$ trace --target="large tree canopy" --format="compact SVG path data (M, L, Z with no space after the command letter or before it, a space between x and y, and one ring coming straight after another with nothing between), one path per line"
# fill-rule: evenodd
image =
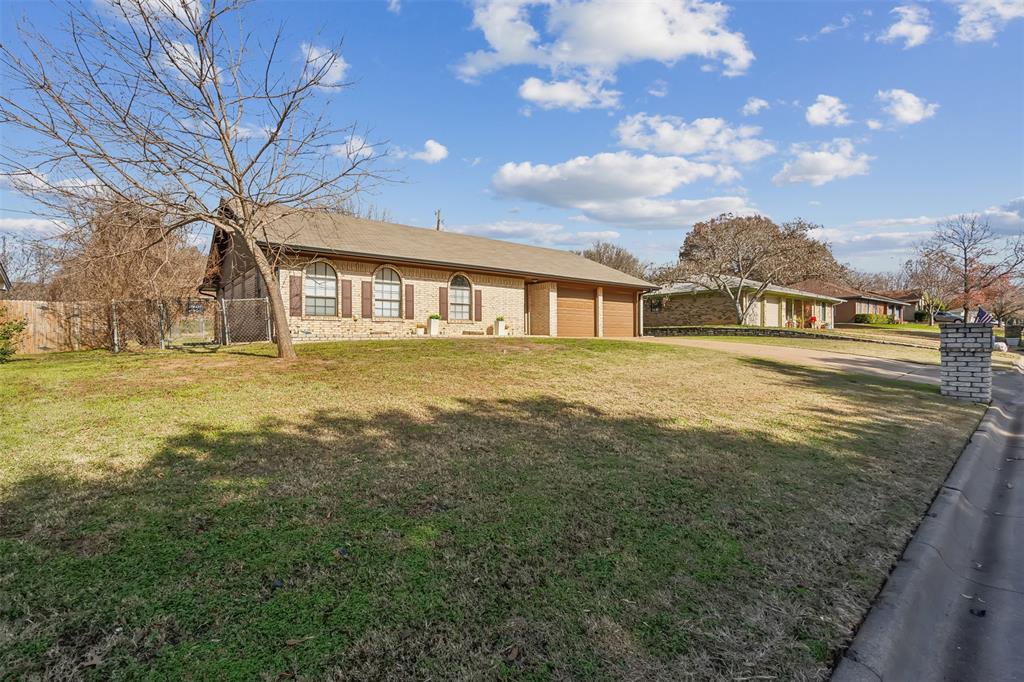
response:
M779 225L761 215L743 216L724 214L715 218L696 224L684 240L674 278L691 282L726 295L734 304L738 323L744 323L757 299L770 285L783 285L811 277L835 277L842 269L832 255L828 245L813 238L812 234L819 226L800 219Z
M274 265L277 255L260 249L268 223L309 207L341 207L373 176L365 169L375 154L351 126L337 127L329 117L324 94L343 87L344 66L336 46L284 45L280 32L267 44L251 44L241 0L111 0L68 4L62 37L21 26L21 44L0 44L0 65L5 85L0 97L0 117L6 130L0 169L15 187L63 213L68 203L117 200L159 215L160 231L166 235L203 222L224 231L252 258L268 289L280 357L295 357Z

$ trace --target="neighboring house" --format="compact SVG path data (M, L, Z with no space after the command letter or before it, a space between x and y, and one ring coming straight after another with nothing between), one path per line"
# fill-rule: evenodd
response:
M898 322L906 321L904 315L907 304L903 301L872 292L859 290L839 284L818 279L810 279L794 283L795 287L819 294L844 299L844 302L837 306L835 312L835 323L853 323L856 314L871 314L891 316ZM910 322L914 320L911 314Z
M672 326L737 324L734 302L724 294L693 283L673 283L645 295L643 319L645 328ZM813 316L815 326L832 326L835 306L842 303L841 299L791 287L769 285L750 309L745 324L768 327L808 327ZM744 287L744 300L748 302L762 283L748 280Z
M923 293L919 290L898 290L894 291L885 291L871 292L876 294L900 301L903 305L903 320L907 322L914 322L917 311L926 311L923 302Z
M0 261L0 292L6 292L10 290L12 286L11 282L7 274L6 270L2 261Z
M411 336L435 313L441 315L440 334L447 336L494 334L497 317L503 317L508 335L631 337L640 334L639 296L654 285L569 252L435 230L361 219L338 213L308 210L289 214L268 224L261 247L279 254L278 276L293 338L297 341ZM264 297L267 288L255 268L233 244L230 235L219 230L214 233L210 255L211 272L201 288L225 299Z

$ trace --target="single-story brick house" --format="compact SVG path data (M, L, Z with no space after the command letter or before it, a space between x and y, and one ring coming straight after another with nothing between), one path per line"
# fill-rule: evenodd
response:
M836 307L836 323L853 323L857 314L873 314L891 316L898 322L905 321L905 310L909 308L906 302L874 292L859 290L843 285L819 279L809 279L794 284L793 286L820 294L840 298L845 301Z
M732 300L724 294L695 283L677 282L644 295L643 319L645 328L675 326L736 324L736 312ZM744 324L767 327L808 327L813 316L816 327L832 326L835 306L842 303L841 299L790 287L770 285L759 295ZM748 301L763 284L756 281L747 281L744 285L744 302Z
M411 336L428 324L431 314L440 314L439 334L443 336L496 334L497 319L503 316L506 334L572 337L637 337L641 328L639 299L643 292L656 288L650 283L566 251L358 218L335 212L310 210L291 213L268 224L259 243L266 252L276 254L278 276L293 338L298 341L358 338L397 338ZM267 288L255 268L232 243L232 236L218 229L213 236L210 254L210 272L201 289L226 299L265 297Z

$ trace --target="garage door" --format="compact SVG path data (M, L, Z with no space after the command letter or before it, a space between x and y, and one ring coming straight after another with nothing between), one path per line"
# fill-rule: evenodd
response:
M584 336L591 337L596 335L596 303L595 288L573 287L559 284L557 290L557 336L561 337Z
M603 293L603 335L607 337L632 337L634 333L634 305L635 293L628 291L619 291L605 289Z

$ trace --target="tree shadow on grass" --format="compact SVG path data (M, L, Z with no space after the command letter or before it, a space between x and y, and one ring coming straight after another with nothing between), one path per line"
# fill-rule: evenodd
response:
M0 509L0 545L7 564L0 578L1 666L16 676L86 677L133 676L251 679L287 673L313 678L622 677L675 680L684 674L711 679L758 671L785 677L819 674L856 622L950 460L912 443L935 409L959 410L920 387L751 359L743 361L808 390L831 392L871 413L868 419L851 419L826 399L793 424L752 428L613 413L547 396L513 400L464 400L414 413L395 409L366 417L326 409L237 430L195 424L166 439L151 460L138 471L85 479L47 471L17 482ZM962 436L962 426L934 428L928 436L948 441Z

